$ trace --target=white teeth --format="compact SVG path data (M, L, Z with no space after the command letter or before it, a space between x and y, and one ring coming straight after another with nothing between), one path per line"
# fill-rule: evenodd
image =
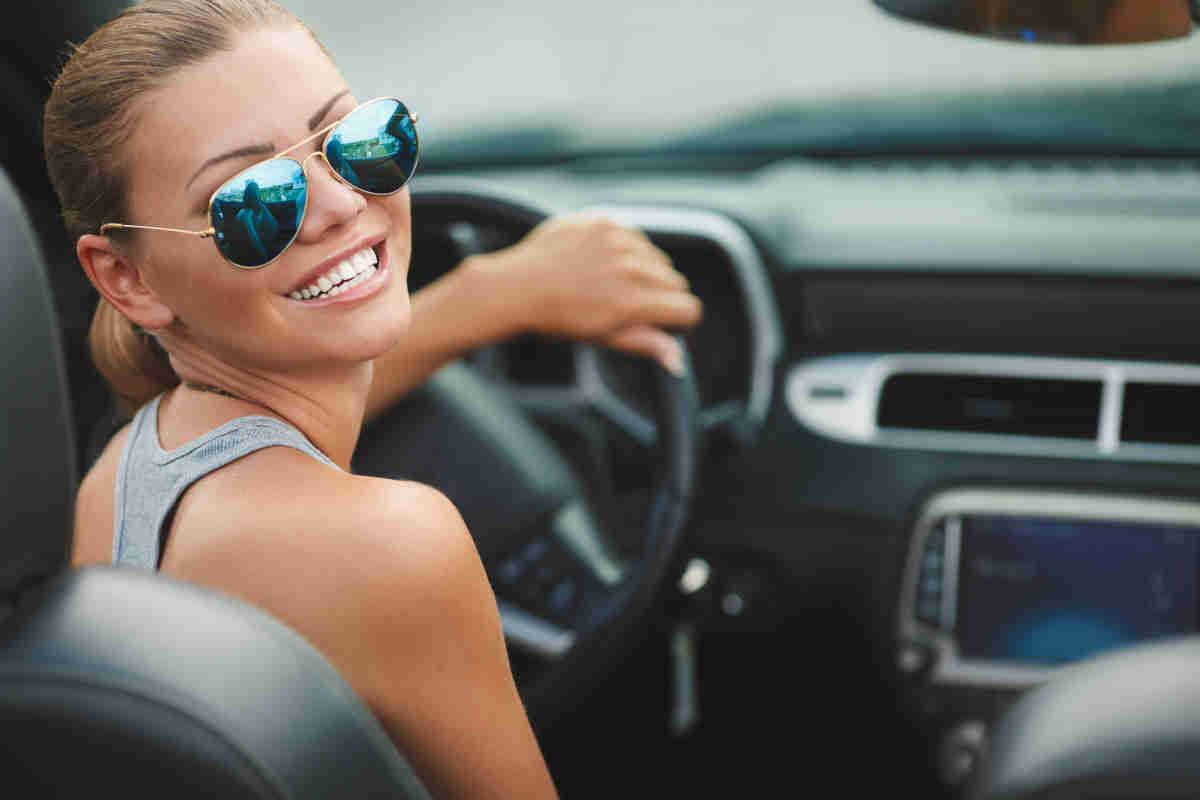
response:
M290 295L294 299L311 299L321 297L332 297L367 279L377 271L378 259L372 247L366 247L348 257L330 269L313 284Z

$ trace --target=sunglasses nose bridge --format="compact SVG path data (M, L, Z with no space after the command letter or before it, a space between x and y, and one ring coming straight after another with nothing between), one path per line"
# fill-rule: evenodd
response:
M308 155L300 162L301 166L304 171L306 180L311 184L311 177L308 170L308 161L315 157L324 162L330 174L337 182L361 193L361 189L353 184L340 174L330 161L323 148L313 152Z
M307 194L304 217L299 231L308 230L307 236L313 236L312 232L322 227L323 223L314 221L332 214L339 218L343 216L355 216L363 211L367 205L366 198L361 190L338 173L323 150L316 150L299 161L307 186ZM315 157L326 164L328 174L333 180L331 185L318 188L309 167L309 161ZM341 191L335 191L333 195L325 194L321 204L324 211L314 212L314 192L323 193L335 187L341 187ZM347 206L345 189L349 189L350 202Z
M326 165L329 166L332 172L332 168L329 164L322 150L316 150L300 160L301 167L305 174L306 179L309 179L309 170L308 163L312 158L317 157L325 161Z

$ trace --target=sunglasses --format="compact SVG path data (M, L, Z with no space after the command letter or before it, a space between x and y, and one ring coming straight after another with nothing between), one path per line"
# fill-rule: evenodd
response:
M295 239L302 224L308 201L307 161L320 154L338 180L365 194L384 197L400 190L414 174L419 154L419 140L414 124L418 117L396 98L380 98L362 104L338 121L270 158L241 171L220 185L209 198L208 211L211 227L201 231L107 222L100 227L100 235L115 229L140 229L184 233L214 240L221 255L234 266L244 269L259 269L279 258ZM282 156L324 134L322 147L302 160Z

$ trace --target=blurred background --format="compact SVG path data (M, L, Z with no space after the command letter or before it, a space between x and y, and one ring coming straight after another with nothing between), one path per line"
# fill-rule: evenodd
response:
M944 31L894 16L866 0L752 0L737 4L709 2L554 2L547 0L495 3L455 0L426 5L401 6L382 0L291 0L285 3L314 29L333 54L359 98L396 94L420 112L427 159L499 143L504 132L522 131L524 146L577 150L653 144L727 122L729 118L800 103L944 92L1024 92L1053 88L1148 86L1192 83L1200 73L1200 51L1189 38L1157 43L1078 47L1044 44L1014 47L1012 43Z

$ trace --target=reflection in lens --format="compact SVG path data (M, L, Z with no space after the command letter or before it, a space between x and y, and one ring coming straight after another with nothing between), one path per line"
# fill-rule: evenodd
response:
M325 149L325 154L332 168L349 183L367 192L382 194L394 192L403 186L415 169L418 151L417 134L408 110L398 100L384 99L366 105L352 113L333 130Z
M261 266L278 256L295 237L306 204L306 182L301 165L293 159L272 159L244 171L219 188L212 201L211 219L217 245L222 254L235 264L246 267Z

